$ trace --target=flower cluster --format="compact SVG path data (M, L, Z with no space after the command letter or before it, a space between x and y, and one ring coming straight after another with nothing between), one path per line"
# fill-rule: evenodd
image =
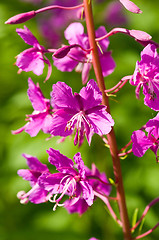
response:
M48 72L45 81L49 79L52 71L52 69L49 59L44 55L49 52L55 53L53 55L54 65L61 71L66 71L70 72L75 68L77 72L82 72L82 81L84 85L87 82L92 64L92 57L87 34L84 34L84 28L81 23L71 23L65 31L65 37L68 41L70 45L69 54L63 56L59 58L57 53L59 49L46 49L40 45L38 41L28 28L24 25L24 29L18 28L17 27L16 31L21 38L29 45L34 47L27 49L22 52L17 56L16 64L20 70L18 72L24 71L27 72L32 71L38 76L42 74L44 67L45 62L48 66ZM100 42L100 48L99 52L102 69L103 76L107 76L113 72L115 67L115 62L111 56L111 52L107 50L109 43L109 39L105 39ZM96 32L96 37L98 38L106 34L105 28L101 26Z
M27 72L31 71L38 76L43 74L44 64L48 64L48 71L45 81L50 78L52 71L51 63L45 54L51 53L53 61L55 67L62 72L70 72L74 70L82 73L82 81L83 85L87 83L79 92L73 93L71 88L64 82L59 81L52 85L52 90L50 94L50 99L45 98L38 83L34 83L30 77L28 80L28 96L33 108L33 113L26 115L26 124L17 130L12 131L13 134L17 134L23 131L27 132L31 137L35 137L41 130L52 137L59 136L63 139L70 135L74 137L74 145L82 146L85 136L89 145L91 144L92 137L94 133L98 134L110 148L110 153L112 157L115 180L110 182L116 187L117 197L108 197L111 191L111 185L108 181L105 173L101 173L93 162L90 170L86 167L79 151L74 155L73 160L62 154L57 150L50 148L47 152L49 156L48 161L56 168L56 172L52 173L49 169L46 164L42 164L37 158L27 154L22 155L27 161L28 169L22 169L18 170L18 175L30 182L31 188L28 192L20 191L17 196L23 204L30 202L37 204L49 201L54 204L53 210L56 210L57 206L62 206L66 208L69 213L77 213L81 215L92 205L98 196L106 205L110 213L117 223L123 227L124 237L131 240L131 231L134 227L130 230L126 205L119 157L123 156L121 152L127 148L132 142L132 149L123 154L132 152L138 157L142 157L149 148L154 152L158 162L157 152L159 147L159 112L155 118L149 120L144 127L132 133L131 141L119 151L117 145L115 135L113 130L114 122L110 114L108 99L109 92L117 93L129 79L130 84L136 86L136 97L139 98L140 91L141 87L145 96L144 103L153 110L159 111L159 56L157 52L158 45L151 41L151 36L145 32L138 30L129 30L125 28L116 27L107 32L104 26L100 26L95 32L91 7L91 1L81 1L84 3L79 4L79 0L60 1L52 0L50 5L37 10L19 14L7 20L6 24L14 24L26 22L42 12L51 11L51 18L48 25L48 19L41 19L41 28L49 40L51 35L51 43L61 48L55 49L48 49L42 46L37 39L27 27L16 29L17 34L31 47L20 53L16 58L16 64L19 69L18 73L23 71ZM137 61L135 70L133 75L122 78L116 85L109 89L105 88L104 78L112 73L115 68L115 63L111 55L111 51L108 51L109 43L108 37L118 33L122 33L130 36L143 45L146 46L141 53L141 62ZM108 19L117 21L117 23L126 21L125 17L121 16L121 7L124 6L127 10L138 14L142 12L138 6L129 0L119 0L110 9ZM64 38L68 41L68 45L64 45L58 42L60 38L54 29L51 33L50 27L63 29L68 25L64 33ZM109 198L118 202L121 219L118 219L109 202ZM79 22L72 23L68 26L70 19L80 19L79 16L86 17L86 24L88 33L84 33L84 26ZM89 80L89 75L93 65L98 84L93 79ZM34 3L40 3L40 0L25 0ZM73 15L67 13L63 10L71 10ZM52 17L52 10L56 11ZM93 237L89 240L98 240ZM108 135L107 139L102 135ZM95 0L98 2L104 1L102 0ZM140 239L142 235L135 238ZM135 226L143 219L140 219ZM61 19L61 12L63 16Z
M100 173L94 164L92 165L92 169L89 169L85 166L80 153L75 154L74 158L75 164L73 161L62 154L57 150L51 148L46 152L50 155L48 159L51 164L55 166L58 172L54 173L51 173L46 165L41 163L37 158L26 154L23 154L27 161L27 163L30 169L22 169L18 170L18 174L25 180L29 181L31 185L32 189L28 192L20 191L17 195L21 202L22 203L26 203L29 201L37 204L48 201L55 203L53 210L55 210L57 206L64 206L68 211L70 213L78 212L79 214L83 214L93 203L95 196L94 191L107 196L110 194L111 188L106 177L105 173ZM68 196L68 200L63 200L65 195Z

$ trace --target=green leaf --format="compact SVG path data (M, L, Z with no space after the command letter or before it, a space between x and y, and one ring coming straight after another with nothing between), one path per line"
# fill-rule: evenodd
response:
M137 208L136 208L133 215L132 220L132 227L134 227L137 221L137 218L139 209ZM133 231L134 233L134 230Z
M143 218L140 225L139 230L139 235L140 235L145 221L145 218Z

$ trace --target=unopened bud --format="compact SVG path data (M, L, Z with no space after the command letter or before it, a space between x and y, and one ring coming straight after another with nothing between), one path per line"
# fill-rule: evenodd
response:
M72 48L79 46L76 44L75 44L68 46L64 46L56 51L53 55L53 57L60 58L62 58L66 56L71 49Z
M5 23L6 24L18 24L23 23L31 19L32 18L36 15L36 13L33 9L33 11L31 11L24 13L19 14L12 17L8 19Z
M128 11L138 14L142 13L142 12L138 6L131 1L127 0L119 0Z
M137 30L129 30L130 36L131 36L138 40L143 41L147 41L151 39L152 38L151 35L150 35L147 33L143 31Z

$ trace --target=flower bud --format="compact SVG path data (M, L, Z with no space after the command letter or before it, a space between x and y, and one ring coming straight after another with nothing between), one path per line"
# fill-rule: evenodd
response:
M128 11L138 14L142 13L142 12L138 6L136 5L131 1L127 0L119 0Z
M37 13L33 10L34 11L31 11L24 13L19 14L12 17L8 19L5 23L6 24L16 24L23 23L29 20L35 16L36 14Z
M53 57L60 58L62 58L66 56L71 49L72 48L79 46L76 44L71 44L73 45L65 46L64 46L58 49L53 55Z

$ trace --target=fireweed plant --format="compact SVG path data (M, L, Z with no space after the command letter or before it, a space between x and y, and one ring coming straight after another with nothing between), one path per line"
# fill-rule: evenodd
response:
M154 157L158 163L157 151L159 147L159 115L145 123L140 129L133 132L129 143L119 150L117 146L115 133L113 128L114 121L111 115L109 104L109 96L118 92L128 81L132 86L136 86L136 97L139 98L140 92L143 91L145 105L155 111L159 111L159 56L157 52L158 44L152 41L150 35L145 32L138 30L130 30L119 27L114 28L108 33L103 25L95 30L92 9L92 0L81 0L79 5L78 1L70 1L69 6L62 5L63 1L58 1L61 5L50 5L40 9L18 14L7 20L5 24L17 24L26 22L42 12L52 12L55 10L77 14L86 22L86 31L84 31L84 26L79 20L70 24L65 28L64 35L69 44L62 44L58 49L48 49L42 46L33 34L26 26L16 29L17 33L27 45L32 46L19 54L16 59L16 64L19 69L19 73L22 71L29 72L31 71L38 76L42 74L46 64L48 67L48 72L44 82L50 78L52 69L50 60L45 55L52 54L53 63L61 72L72 71L81 72L81 84L84 85L78 93L72 91L71 87L64 82L64 79L53 84L49 99L45 98L37 82L37 85L30 77L28 80L28 96L33 108L33 113L26 116L27 124L11 133L15 134L25 131L32 137L36 136L40 130L52 137L57 136L61 136L61 142L70 135L72 136L74 145L80 147L86 138L90 147L93 134L98 134L110 149L110 154L112 158L114 175L114 180L108 180L105 172L100 172L92 161L92 165L91 170L86 166L79 151L74 155L73 160L64 155L57 150L51 148L47 150L49 163L55 166L56 172L52 173L46 165L41 163L37 158L27 154L22 155L27 160L28 169L20 169L17 174L31 183L31 188L28 192L20 191L17 196L23 204L29 201L33 203L37 204L49 201L53 203L53 211L62 206L71 214L75 212L82 216L98 197L102 200L106 206L109 212L122 229L124 240L139 239L144 237L151 233L159 224L158 222L153 228L146 232L138 234L136 230L151 207L159 201L159 198L153 199L146 207L141 217L130 227L120 163L120 157L125 156L132 152L138 157L142 157L146 151L152 150L155 155ZM118 33L123 33L133 38L140 43L143 47L141 54L141 60L137 62L133 75L125 76L114 86L110 89L106 89L104 77L109 75L115 70L115 62L111 55L111 51L107 50L109 43L108 37ZM132 1L126 0L119 0L120 4L129 11L138 14L143 13ZM120 212L116 214L111 205L111 201L116 201ZM95 75L95 79L89 79L89 72L94 70ZM116 197L109 196L113 187L116 191ZM95 1L95 4L100 4L100 1ZM89 240L97 239L93 237Z

